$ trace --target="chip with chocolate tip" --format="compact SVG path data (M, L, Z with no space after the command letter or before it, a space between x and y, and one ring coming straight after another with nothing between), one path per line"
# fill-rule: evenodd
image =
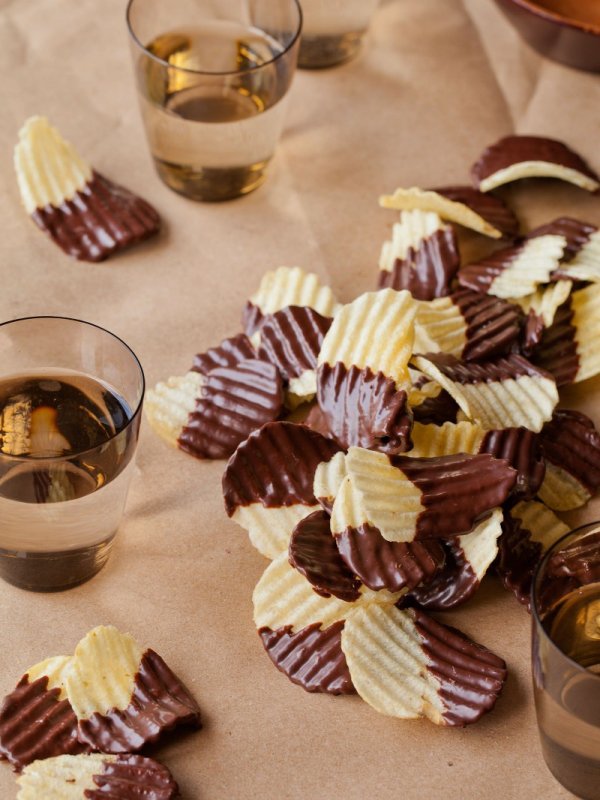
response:
M256 358L256 352L249 338L245 334L241 333L223 340L220 344L194 356L191 371L200 373L205 376L215 368L224 367L234 367L244 360Z
M335 535L351 528L355 529L367 524L376 528L386 540L393 542L409 542L422 539L454 537L471 531L476 524L493 509L499 506L507 499L516 479L516 471L505 462L487 454L473 455L462 454L429 458L412 458L408 456L389 456L360 448L349 448L346 458L347 476L342 482L332 509L331 528Z
M490 359L509 352L518 338L522 327L522 315L516 306L501 299L467 289L460 289L449 296L418 304L415 322L414 353L445 352L465 361Z
M393 454L406 451L411 445L412 414L408 406L406 390L397 388L395 381L380 372L374 373L369 367L359 368L353 365L349 368L339 361L333 367L326 363L319 366L317 373L317 400L331 434L344 449L354 445Z
M505 588L513 592L520 603L530 609L531 585L534 571L546 550L568 531L569 527L564 523L548 508L542 503L530 500L521 502L504 512L503 529L499 544L499 555L496 565L496 570Z
M587 191L594 192L600 188L599 178L587 163L575 152L561 141L539 136L514 135L503 138L486 149L470 170L474 184L480 191L487 192L505 184L526 178L554 178L569 182Z
M68 700L78 720L78 739L95 750L115 754L136 752L146 745L154 743L166 733L181 725L200 727L200 711L196 702L184 685L157 653L150 649L143 649L129 634L122 634L112 626L99 626L88 633L78 644L64 677L64 684Z
M546 462L546 474L538 493L541 500L553 510L565 511L584 506L600 488L600 435L591 419L581 412L557 408L551 421L545 425L540 434L540 442L543 455Z
M315 497L326 512L330 513L336 496L343 480L347 474L345 463L345 453L341 451L335 454L331 459L322 462L317 465L314 475L313 490Z
M19 141L15 148L14 161L22 201L26 211L38 226L67 254L83 261L99 262L158 233L160 226L160 217L153 207L139 197L93 170L76 151L44 117L35 116L28 119L19 132Z
M600 349L597 345L597 334L600 329L597 310L600 305L600 284L595 283L573 292L557 311L552 324L543 331L540 344L531 354L532 362L551 373L559 387L580 382L600 373Z
M527 316L521 334L521 349L524 355L529 356L541 342L544 330L553 323L557 310L568 298L572 290L573 284L571 280L559 280L550 284L538 287L533 293L520 298L515 298L510 301L519 306Z
M367 368L374 374L381 373L401 388L409 383L408 362L412 354L414 335L414 319L416 311L416 303L408 291L396 291L392 289L385 289L380 291L364 293L352 302L342 307L324 339L318 359L318 366L326 364L332 367L341 362L348 370L354 366L360 370Z
M451 282L461 263L456 235L452 226L443 223L435 212L416 210L403 211L399 222L393 226L392 239L383 244L379 264L378 288L391 288L397 290L408 290L415 299L428 300L448 294Z
M519 234L519 222L514 212L498 197L478 191L471 186L456 185L436 188L431 190L454 202L464 205L488 223L506 238L516 238Z
M163 382L159 382L154 388L147 391L144 404L144 410L149 423L153 430L166 441L173 446L177 446L179 437L198 401L204 381L203 375L195 371L191 371L182 376L173 376Z
M517 244L498 251L475 262L462 267L457 274L459 284L476 292L487 293L504 299L523 297L533 293L539 285L548 283L560 265L567 243L566 236L548 233L525 239Z
M456 422L458 406L452 397L441 386L437 381L433 380L411 367L409 371L413 380L413 385L408 391L408 402L413 414L414 423L441 425L447 421ZM420 378L414 378L416 374Z
M476 363L472 362L462 362L449 354L429 354L415 357L414 362L416 366L446 389L469 419L480 424L486 431L514 427L523 427L538 433L545 422L549 420L558 401L558 392L556 382L550 372L534 365L521 356L513 354L493 361Z
M292 530L301 519L320 508L313 491L315 471L320 463L331 459L341 449L337 444L305 426L286 422L273 422L252 433L238 448L227 464L222 482L226 512L235 522L248 531L251 542L265 557L272 558L287 550Z
M331 289L322 285L318 276L313 273L308 273L299 267L280 267L264 274L258 289L250 298L244 309L242 323L245 332L257 346L260 339L259 331L264 317L290 306L302 306L311 308L323 316L331 318L335 315L339 307Z
M467 421L462 421L457 423L446 422L441 425L415 423L413 427L413 447L406 455L417 458L429 458L456 454L458 453L475 454L479 452L487 432L478 424Z
M465 203L464 198L456 199L445 195L443 190L425 190L415 187L410 188L397 188L392 195L384 195L379 198L379 205L384 208L402 211L418 210L433 212L437 214L443 219L453 222L492 238L499 239L505 234L481 214L477 208Z
M132 754L120 755L93 754L89 755L65 755L32 762L17 780L20 788L16 800L95 800L111 798L115 800L170 800L179 796L178 785L167 768L153 759Z
M0 708L0 758L6 759L18 770L36 760L64 754L76 754L88 751L88 746L77 739L77 718L67 698L64 684L66 672L72 660L67 656L51 657L28 669L15 688L4 699Z
M482 715L492 709L503 687L507 673L504 661L457 630L439 623L419 609L400 610L394 606L384 606L372 604L359 609L347 619L342 634L342 646L354 685L361 698L380 713L403 719L427 718L437 725L462 726L476 722Z
M498 541L502 531L502 509L497 508L470 533L451 540L446 543L446 558L444 567L434 575L430 581L412 590L410 597L421 606L430 610L445 610L457 607L471 598L478 588L488 569L498 554Z
M332 318L323 316L309 306L290 306L265 316L260 329L260 342L259 357L274 364L284 379L286 391L286 405L292 408L313 398L316 393L316 373L317 359L324 338L332 323Z

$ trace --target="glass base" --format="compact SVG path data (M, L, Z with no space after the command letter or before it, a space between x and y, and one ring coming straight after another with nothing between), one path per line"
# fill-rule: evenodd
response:
M68 589L86 582L99 572L108 560L114 538L114 535L103 542L89 547L73 550L54 552L16 552L0 548L0 578L21 589L39 592L54 592Z
M557 743L540 731L543 755L549 769L555 778L569 791L582 800L600 800L600 752L598 759L591 759L567 749Z
M331 36L308 36L302 35L298 59L298 67L308 69L317 69L330 67L344 62L354 57L357 53L360 47L363 35L363 31Z
M196 201L216 202L234 199L254 191L264 182L266 175L267 160L243 167L221 168L204 168L200 169L154 159L156 169L160 177L167 186L178 193Z

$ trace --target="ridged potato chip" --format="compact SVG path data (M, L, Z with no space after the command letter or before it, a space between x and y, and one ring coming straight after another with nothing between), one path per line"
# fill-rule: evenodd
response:
M533 312L541 318L545 327L549 327L553 322L557 310L568 298L571 292L573 284L570 280L560 280L545 286L540 286L531 294L510 300L522 308L525 313Z
M173 446L177 446L179 436L187 423L190 415L194 410L201 394L201 390L204 380L203 376L197 372L191 371L183 376L171 377L164 382L159 382L154 388L147 391L144 404L144 410L149 423L155 432Z
M314 494L318 501L326 511L330 512L343 480L346 476L345 456L345 452L338 452L328 461L321 462L317 467L315 473L313 487Z
M385 289L378 292L365 293L339 311L323 342L318 361L319 365L328 364L333 367L337 363L342 363L349 369L354 366L360 369L368 367L374 373L382 372L386 377L390 378L402 389L408 382L408 361L412 355L414 335L415 302L408 291L397 292L391 289Z
M265 507L258 503L237 508L231 519L247 531L251 544L264 556L272 560L287 550L292 532L298 523L307 516L320 508L318 504L305 505L298 504L276 508Z
M458 224L495 239L502 238L503 232L490 223L474 210L464 203L449 199L440 192L432 190L424 190L416 187L396 189L392 195L380 196L379 203L383 208L399 210L400 211L417 209L436 213L442 218Z
M429 424L425 425L418 423L414 423L412 436L413 448L405 454L412 457L427 458L462 453L475 454L479 452L486 433L484 429L478 424L466 421L457 423L447 422L440 426Z

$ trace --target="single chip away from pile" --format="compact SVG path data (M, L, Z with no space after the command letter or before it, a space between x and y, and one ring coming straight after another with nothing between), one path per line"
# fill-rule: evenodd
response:
M99 262L158 233L160 226L160 217L151 205L134 194L93 170L76 151L44 117L35 116L28 119L19 132L19 141L15 149L14 162L22 201L26 211L40 228L67 254L83 261Z

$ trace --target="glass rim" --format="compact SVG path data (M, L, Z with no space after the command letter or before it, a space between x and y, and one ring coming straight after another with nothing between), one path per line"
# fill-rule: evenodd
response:
M126 11L126 21L129 34L134 43L144 54L163 67L192 75L216 76L233 76L256 72L277 62L290 51L299 39L303 24L303 13L299 0L288 0L295 7L298 13L298 20L296 29L292 38L282 51L264 63L239 70L215 71L194 69L173 65L151 52L140 40L134 30L131 18L133 4L142 0L128 0Z
M98 330L110 336L121 344L131 355L141 377L141 393L135 409L124 427L107 438L100 444L93 447L65 454L40 458L39 461L54 462L63 462L90 453L95 452L126 432L140 414L145 396L146 382L144 371L140 361L133 349L118 335L100 325L74 317L55 315L36 315L32 316L22 317L4 321L0 323L0 329L15 323L39 320L55 320L78 323ZM27 456L19 456L0 452L0 459L8 459L18 462L31 463L32 459Z
M544 627L538 611L536 600L536 587L542 571L553 554L561 548L562 544L572 537L577 537L577 534L586 533L591 533L595 530L600 531L600 520L588 522L570 530L554 542L538 563L533 574L530 597L532 618L545 641L549 643L554 651L564 658L576 670L597 681L600 686L600 674L592 672L567 655L552 639Z

